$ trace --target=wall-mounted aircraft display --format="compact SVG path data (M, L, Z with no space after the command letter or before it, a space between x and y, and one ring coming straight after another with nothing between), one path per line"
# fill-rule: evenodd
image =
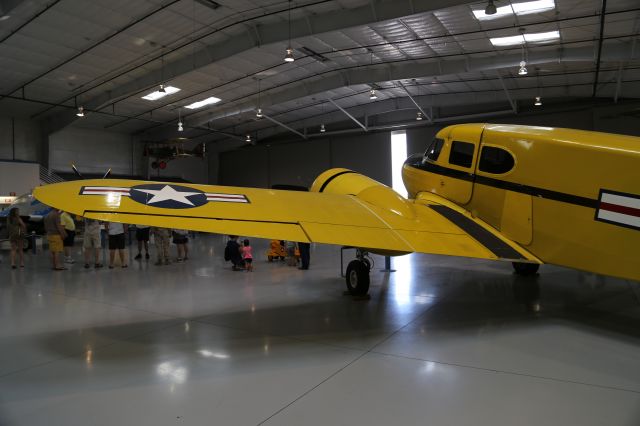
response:
M193 157L204 158L206 153L206 147L205 143L198 144L192 149L186 149L185 144L190 140L187 138L175 138L162 142L145 142L143 156L150 157L153 159L150 164L153 169L165 169L169 161L181 158Z
M356 258L348 264L346 278L348 290L353 294L368 293L370 265L365 254L400 255L415 252L470 257L513 262L516 273L535 274L540 263L550 263L628 279L640 280L640 138L620 135L555 128L491 124L463 124L446 127L439 132L424 154L412 156L403 165L403 178L410 197L406 199L379 182L347 169L330 169L318 175L309 192L122 180L88 180L49 185L35 189L34 195L44 203L92 219L256 237L359 247Z

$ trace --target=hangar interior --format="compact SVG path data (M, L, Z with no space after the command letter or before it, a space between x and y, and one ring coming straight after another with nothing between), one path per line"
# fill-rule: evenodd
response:
M640 4L635 0L435 0L93 0L0 0L0 195L28 192L38 184L74 179L71 163L86 177L100 177L110 168L112 177L263 188L279 185L308 186L326 168L345 167L392 186L391 132L404 134L407 154L422 153L439 130L452 123L482 122L569 128L640 136ZM359 424L530 424L635 425L640 423L640 289L638 283L544 264L536 278L515 276L509 263L420 254L393 258L394 272L379 271L386 260L376 255L369 300L355 301L342 295L341 247L314 245L308 272L265 260L268 240L252 240L256 260L254 273L234 272L223 262L224 236L199 234L191 242L190 262L162 267L134 259L135 245L129 246L129 269L82 269L80 244L73 247L77 262L66 271L51 272L47 252L27 253L25 269L10 270L7 250L2 248L0 291L0 424L236 424L240 425Z

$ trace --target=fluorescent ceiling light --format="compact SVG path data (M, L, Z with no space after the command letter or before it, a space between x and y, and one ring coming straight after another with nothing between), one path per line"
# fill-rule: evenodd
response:
M559 31L555 31L546 32L542 33L538 33L524 34L524 38L526 42L540 42L553 40L561 38L560 37Z
M164 88L164 92L156 91L153 92L146 95L141 98L144 99L152 101L159 99L165 96L170 95L177 92L181 90L181 89L171 86L165 86Z
M512 6L515 14L520 15L543 12L543 11L550 10L555 8L555 0L536 0L532 1L520 3L513 3Z
M555 0L535 0L533 1L523 2L505 6L497 7L495 14L489 15L485 14L485 9L478 9L472 11L476 19L481 20L489 20L503 17L512 14L519 15L523 15L542 12L554 9L555 7Z
M476 19L482 20L489 19L493 19L505 16L513 13L511 6L496 7L496 13L491 15L486 14L484 9L473 10L473 13Z
M222 100L216 97L210 97L201 101L195 102L189 105L185 106L185 108L191 109L195 109L200 108L206 105L213 104L214 104Z
M537 33L533 33L521 35L504 37L490 38L491 43L495 46L507 46L524 44L525 41L530 43L550 41L557 39L560 37L559 31L549 31L551 32Z
M495 46L506 46L523 44L524 43L524 39L522 35L518 35L516 36L510 36L504 37L490 38L491 43Z

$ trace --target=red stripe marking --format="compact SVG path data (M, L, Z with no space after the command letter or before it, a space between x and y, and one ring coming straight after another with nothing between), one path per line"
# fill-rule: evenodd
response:
M619 213L636 217L640 217L640 209L619 205L607 203L600 203L600 209L603 210Z
M113 192L109 193L103 192L98 192L86 191L81 194L82 195L107 195L114 194L112 195L130 196L130 193L126 192Z
M207 198L218 198L237 199L244 199L247 197L240 195L235 195L223 194L217 195L209 194L208 193Z

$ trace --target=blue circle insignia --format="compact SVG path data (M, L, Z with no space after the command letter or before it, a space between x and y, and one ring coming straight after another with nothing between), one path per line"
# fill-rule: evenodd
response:
M135 201L142 204L154 207L174 209L181 209L198 207L207 204L207 198L205 193L197 189L178 185L161 183L163 184L150 184L138 185L131 188L130 193L130 198Z

